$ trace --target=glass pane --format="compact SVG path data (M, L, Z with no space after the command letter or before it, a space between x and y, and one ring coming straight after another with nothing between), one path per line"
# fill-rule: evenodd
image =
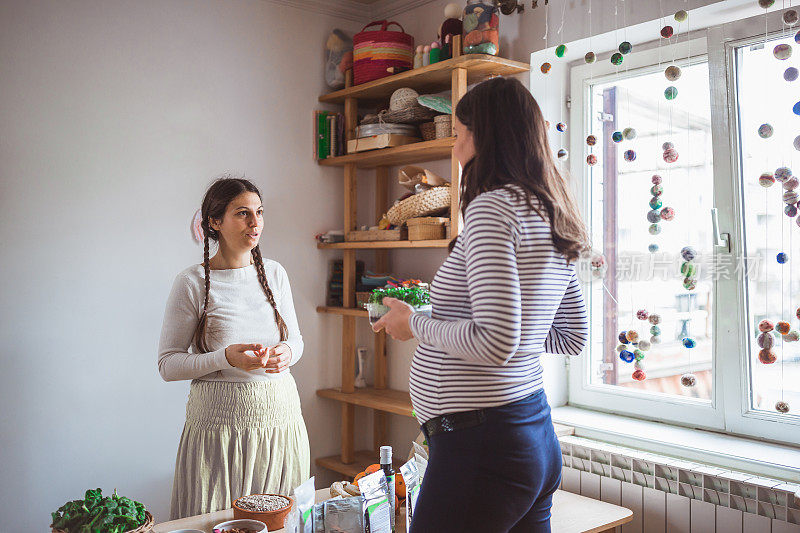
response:
M623 387L647 393L710 400L712 394L713 282L712 247L710 210L713 206L713 186L710 101L707 61L696 61L692 64L673 64L682 70L679 79L669 82L665 76L667 64L591 84L591 133L597 142L586 150L598 160L590 169L593 250L602 253L607 271L592 270L590 307L591 317L591 384L603 386ZM690 262L692 289L684 288L682 248L692 247L696 257ZM627 343L620 354L620 332L637 331L641 343ZM670 101L664 95L668 86L677 88L678 96ZM666 208L674 209L674 218L658 220ZM672 143L678 155L677 161L667 162L673 154L664 143ZM653 192L654 176L660 176L662 192ZM614 132L624 133L622 142L614 142ZM660 322L641 313L660 316ZM635 136L625 128L635 128Z
M751 409L777 412L779 400L786 402L790 408L789 416L800 414L800 344L792 339L800 337L797 333L800 279L800 221L795 215L797 205L784 202L796 198L787 190L797 188L797 180L785 179L790 168L800 173L800 152L792 145L800 130L800 109L792 110L800 98L800 81L786 81L784 74L791 80L800 66L796 52L789 60L776 58L776 46L795 46L793 32L772 37L766 42L736 49L737 96L738 100L740 160L745 236L745 255L748 261L747 276L748 311L750 336ZM782 320L792 330L788 336L781 335L774 329L760 338L759 324L764 319L776 325ZM774 345L762 354L759 342ZM779 263L778 253L787 254L786 263ZM771 126L772 136L766 136L768 129L764 124Z

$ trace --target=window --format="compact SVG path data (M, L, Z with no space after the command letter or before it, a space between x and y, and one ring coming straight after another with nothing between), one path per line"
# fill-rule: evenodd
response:
M580 198L596 251L603 254L605 273L588 265L582 272L591 322L590 343L582 357L571 360L569 404L669 422L800 443L800 341L770 333L776 363L759 363L758 326L761 320L786 321L799 331L800 266L793 267L792 257L800 263L800 223L785 215L782 184L767 188L760 186L759 176L783 166L800 170L800 152L791 146L800 131L800 118L792 112L800 82L784 82L783 73L787 67L800 67L798 54L785 61L773 58L773 47L793 41L795 31L770 34L764 43L764 18L759 17L707 31L707 37L630 53L618 68L607 61L572 66L570 75L571 95L570 172L581 184ZM620 344L620 332L635 331L645 345ZM762 123L772 124L773 136L763 140L757 131ZM667 80L665 68L677 66L681 73L677 80ZM785 401L792 409L785 415L775 410L777 401ZM688 264L681 251L687 246L695 256ZM782 266L775 259L781 250L790 257ZM677 88L677 98L667 99L671 87Z

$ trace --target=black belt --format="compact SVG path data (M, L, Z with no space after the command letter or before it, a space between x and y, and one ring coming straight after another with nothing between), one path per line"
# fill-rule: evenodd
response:
M432 418L423 424L427 438L441 433L457 431L481 425L485 420L485 410L476 410L453 413Z

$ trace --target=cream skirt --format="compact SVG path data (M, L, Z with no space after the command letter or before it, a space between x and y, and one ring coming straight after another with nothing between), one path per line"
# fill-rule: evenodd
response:
M272 493L288 495L310 476L310 455L307 431L302 417L299 397L293 377L288 372L276 380L252 382L192 381L186 411L186 419L177 454L171 504L171 520L230 508L233 500L241 496L257 493Z

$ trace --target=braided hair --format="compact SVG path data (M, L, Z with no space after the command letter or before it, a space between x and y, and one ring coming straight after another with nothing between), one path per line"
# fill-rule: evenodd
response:
M257 194L261 200L260 192L254 184L248 180L236 177L223 177L215 181L209 188L204 197L201 208L201 225L204 235L204 269L205 291L202 312L194 336L195 344L201 352L208 352L208 347L205 341L205 333L208 319L207 314L210 286L210 245L209 240L219 241L220 235L210 224L211 219L219 220L223 218L229 203L236 197L244 192L251 192ZM288 337L288 329L285 322L280 314L272 291L267 281L262 256L257 245L250 251L256 269L259 281L267 300L273 309L276 323L280 333L280 340L285 341Z

